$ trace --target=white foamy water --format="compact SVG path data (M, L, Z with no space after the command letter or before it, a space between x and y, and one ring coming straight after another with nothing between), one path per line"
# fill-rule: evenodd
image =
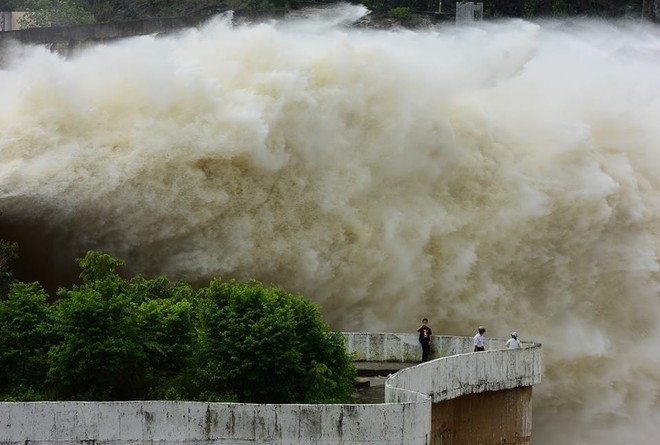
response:
M127 261L132 273L159 274L204 284L213 276L242 279L254 277L317 301L331 327L342 330L413 331L425 315L436 333L473 335L477 325L487 325L488 335L507 338L511 331L544 344L545 379L534 391L534 444L650 444L660 435L660 381L658 249L660 230L660 31L637 24L582 22L534 24L522 21L489 22L478 28L441 27L424 31L366 31L340 26L357 11L343 8L341 14L235 28L222 18L170 38L141 37L91 49L68 61L39 48L16 48L4 54L0 78L0 224L55 234L50 262L73 261L64 252L99 248Z

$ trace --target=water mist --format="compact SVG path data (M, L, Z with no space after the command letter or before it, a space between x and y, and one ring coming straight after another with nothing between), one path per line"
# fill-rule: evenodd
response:
M87 249L102 250L127 261L131 274L163 275L204 285L213 277L261 280L304 295L319 304L332 329L413 332L422 317L427 316L435 333L472 336L478 325L487 325L489 335L505 338L512 332L544 344L545 377L534 393L534 444L647 444L660 434L660 348L657 247L660 241L660 30L632 23L503 21L475 27L438 26L427 30L368 31L344 26L366 11L348 6L315 18L239 26L220 16L201 27L166 37L145 36L93 47L67 60L38 47L5 48L0 73L0 238L20 239L25 256L47 275L63 278Z

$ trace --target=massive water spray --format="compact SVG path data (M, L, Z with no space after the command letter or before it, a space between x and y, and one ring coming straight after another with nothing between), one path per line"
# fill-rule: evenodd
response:
M142 37L95 47L67 60L38 47L4 48L0 76L0 237L20 240L24 257L33 259L32 267L63 280L75 265L73 258L92 248L126 260L132 273L167 276L205 285L211 277L244 279L254 277L317 301L330 327L343 330L412 331L425 315L436 333L471 336L479 323L488 326L488 334L506 338L511 331L544 344L546 371L544 382L535 388L534 444L648 444L660 434L659 264L657 254L660 234L660 30L631 23L502 21L477 27L438 26L427 30L369 31L341 25L365 13L360 7L344 7L329 16L235 27L226 17L170 37Z

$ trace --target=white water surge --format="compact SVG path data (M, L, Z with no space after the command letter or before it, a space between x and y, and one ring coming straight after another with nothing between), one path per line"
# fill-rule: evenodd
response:
M127 261L131 273L156 274L206 284L211 277L260 279L317 301L331 327L338 330L413 331L425 315L436 333L471 336L479 324L487 325L487 335L507 338L511 331L544 344L545 380L534 391L534 444L652 444L660 434L660 329L659 269L660 205L660 30L639 24L582 22L534 24L522 21L488 22L477 28L457 28L452 24L421 31L366 31L341 25L365 11L347 6L331 16L237 27L220 18L202 27L168 37L142 37L93 48L67 61L41 48L24 47L5 50L0 77L0 227L47 235L54 240L43 252L54 268L88 249L103 250Z

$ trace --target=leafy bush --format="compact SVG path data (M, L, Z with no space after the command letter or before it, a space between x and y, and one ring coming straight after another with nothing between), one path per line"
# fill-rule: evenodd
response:
M188 371L187 367L195 351L196 333L194 322L193 305L188 299L195 297L192 289L187 283L176 283L173 287L165 277L149 280L140 276L127 280L116 274L116 268L124 266L124 262L102 253L91 251L80 261L82 284L70 290L62 289L59 293L61 298L55 305L53 313L54 328L57 338L49 353L50 365L48 379L61 398L108 400L142 399L161 398L165 394L181 394L181 390L171 388L182 382L179 377Z
M22 7L27 13L18 19L18 23L22 29L41 27L66 26L89 24L97 22L94 16L85 5L80 2L73 0L32 0L25 1Z
M389 12L390 17L397 20L401 22L407 22L411 20L412 16L411 8L407 7L398 7L396 8L392 8Z
M9 264L17 258L18 254L18 246L16 243L12 243L0 240L0 298L7 295L10 284L15 281L10 269Z
M43 388L48 367L47 356L50 343L50 310L46 303L46 294L38 283L14 283L10 287L6 300L0 299L0 367L0 394L11 394L16 397L22 397L29 393L33 394Z
M146 398L167 399L184 399L190 392L190 369L197 352L197 332L195 327L194 296L192 289L187 283L178 282L172 287L167 279L147 280L139 277L130 281L131 292L135 292L136 286L143 290L157 285L162 288L150 298L142 301L136 309L136 326L140 336L139 342L146 358L147 367L145 369Z
M348 402L353 390L355 370L345 350L343 336L339 333L332 333L321 320L316 306L301 297L296 297L276 287L267 288L255 281L243 284L213 280L209 287L202 290L201 295L205 300L201 315L205 333L202 346L204 382L215 394L233 394L238 401L262 403L321 402Z
M115 272L125 263L106 254L91 251L79 260L81 284L58 291L59 300L50 305L40 284L11 283L7 297L0 300L0 400L92 400L175 399L283 403L287 402L324 403L351 401L356 370L345 350L343 334L329 331L322 321L317 307L300 296L294 296L276 287L267 288L255 281L244 283L214 281L197 292L186 282L171 283L167 278L146 279L140 276L125 280Z
M82 284L70 290L62 289L58 292L60 299L55 305L53 313L53 322L57 340L50 350L49 357L51 366L47 377L61 398L91 400L119 400L133 397L141 392L144 382L144 371L146 356L140 344L140 336L135 318L136 304L127 293L125 280L115 274L115 268L125 263L104 254L89 252L84 259L80 259Z

